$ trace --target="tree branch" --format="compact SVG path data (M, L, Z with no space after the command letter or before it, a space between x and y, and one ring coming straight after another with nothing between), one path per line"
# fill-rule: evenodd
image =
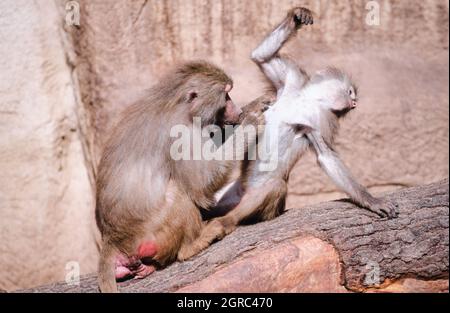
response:
M119 284L121 292L171 292L175 291L212 292L313 292L334 292L390 290L395 291L448 291L449 255L449 185L447 179L438 183L397 191L387 195L399 204L399 218L391 220L383 220L345 200L330 202L298 209L292 209L274 220L253 225L240 227L232 234L191 260L181 263L175 263L143 280L133 280ZM70 286L64 283L59 283L24 291L29 292L97 292L96 276L91 275L82 278L79 286Z

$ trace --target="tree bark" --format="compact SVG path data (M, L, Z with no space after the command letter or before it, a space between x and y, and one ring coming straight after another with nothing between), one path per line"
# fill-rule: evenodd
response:
M177 262L166 268L157 272L142 280L132 280L119 284L120 292L314 292L385 291L448 291L449 255L449 183L447 179L434 184L401 190L385 195L399 204L399 217L391 220L380 219L369 211L364 210L345 200L335 201L297 209L291 209L279 217L271 221L240 227L233 233L191 260L181 263ZM29 292L98 292L95 274L81 278L80 286L71 286L65 283L58 283L24 291Z

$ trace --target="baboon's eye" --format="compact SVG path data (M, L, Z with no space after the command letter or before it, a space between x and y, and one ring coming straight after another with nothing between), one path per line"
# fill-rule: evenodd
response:
M348 92L350 96L353 95L353 90L351 89L350 88Z
M188 96L188 101L191 102L198 97L198 94L195 92L190 92Z

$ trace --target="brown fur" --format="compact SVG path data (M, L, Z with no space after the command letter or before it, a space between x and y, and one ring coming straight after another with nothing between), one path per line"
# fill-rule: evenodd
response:
M169 135L171 127L178 124L191 125L193 116L200 116L205 125L219 122L225 105L225 85L232 85L232 81L222 70L206 62L192 62L181 66L168 75L149 91L145 97L125 110L122 118L113 131L105 147L98 169L97 186L96 220L102 235L102 248L99 266L99 283L101 291L112 292L117 290L114 273L114 262L116 255L120 253L129 256L135 255L139 244L146 239L157 243L158 249L153 261L162 266L178 258L183 259L179 254L189 250L189 246L199 234L203 225L199 209L210 207L214 202L214 194L228 181L228 177L234 161L173 161L169 153L173 139Z

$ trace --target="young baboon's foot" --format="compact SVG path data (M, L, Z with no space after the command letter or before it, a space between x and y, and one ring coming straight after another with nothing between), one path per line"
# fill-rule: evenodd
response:
M386 218L386 217L390 219L395 218L398 216L398 204L395 203L390 200L381 198L376 198L374 202L372 203L368 209L373 212L377 214L382 218Z
M196 240L195 242L190 245L186 245L181 247L180 251L178 252L177 259L182 262L187 260L191 258L199 253L207 247L209 246L209 243L200 240Z
M217 219L217 222L222 226L224 235L220 238L216 238L218 239L222 239L225 236L230 234L231 233L236 230L237 226L237 222L232 217L228 216L224 216Z
M236 229L236 224L233 219L227 216L223 216L225 217L216 218L210 221L203 229L200 235L193 243L186 245L182 246L178 254L178 260L184 261L190 258L204 250L210 246L214 242L222 239Z
M300 28L304 25L311 25L315 22L314 21L312 13L309 9L302 7L299 7L292 9L289 13L290 16L293 16L296 28Z
M231 217L227 216L216 218L212 220L207 224L203 230L200 238L207 244L204 248L205 248L211 244L216 241L221 240L235 230L237 226L235 225L237 224Z

